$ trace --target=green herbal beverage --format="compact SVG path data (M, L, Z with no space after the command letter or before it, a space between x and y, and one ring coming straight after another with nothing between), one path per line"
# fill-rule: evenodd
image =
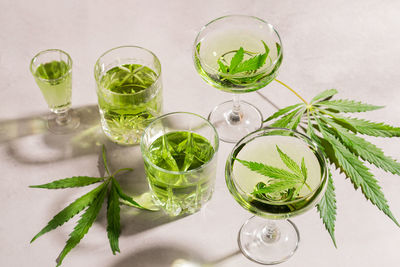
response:
M72 81L72 74L71 67L64 61L54 61L49 62L40 64L36 69L34 73L35 80L41 91L49 107L52 112L62 112L69 109L71 105Z
M163 116L159 118L147 128L144 134L141 144L147 178L152 192L153 198L158 205L162 206L167 213L174 216L184 213L192 213L200 209L202 205L210 199L213 192L216 170L216 154L218 147L218 139L215 139L216 133L211 124L202 122L203 131L197 133L188 129L169 129L164 131L166 127L158 125L158 121L165 121ZM172 113L172 116L184 119L185 116L195 116L196 120L206 120L189 113Z
M282 57L280 52L281 48L279 44L273 40L264 39L264 36L256 31L253 32L246 30L235 29L234 31L229 31L208 36L198 43L194 55L195 66L203 79L211 85L221 90L229 92L240 93L248 92L260 89L272 81L275 77L282 60Z
M179 132L172 132L162 136L155 140L151 145L149 149L149 159L153 164L148 164L145 160L146 168L146 174L148 178L150 187L156 200L159 204L163 205L167 212L175 213L188 212L190 213L195 211L205 202L210 198L212 193L215 173L210 167L201 169L201 172L193 171L210 161L214 154L214 150L207 139L195 133L181 131Z
M235 181L236 185L242 192L244 196L243 199L249 204L247 207L251 212L254 208L260 212L264 212L278 216L284 216L301 211L314 201L315 197L319 195L315 190L322 190L321 182L323 175L321 168L321 160L317 156L316 151L312 150L308 144L299 138L291 136L277 136L263 136L255 138L244 145L237 148L233 153L235 161L233 165L231 174Z
M158 59L150 51L137 47L120 47L106 52L97 62L95 68L95 75L97 83L97 94L102 126L104 133L113 141L120 144L137 144L145 128L153 119L161 114L162 106L162 99L161 68Z

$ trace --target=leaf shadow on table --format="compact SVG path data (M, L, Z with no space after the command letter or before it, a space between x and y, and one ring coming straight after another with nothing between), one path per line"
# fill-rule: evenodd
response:
M60 135L53 134L48 130L46 125L48 114L44 115L36 115L29 117L0 121L0 144L6 144L8 156L13 158L23 164L47 164L85 155L98 153L100 145L104 143L111 143L105 136L101 129L99 112L97 105L81 106L73 110L78 113L80 120L80 125L73 133Z
M124 258L109 267L217 267L222 263L242 253L239 250L228 253L216 259L209 259L207 251L199 251L189 250L187 246L172 244L162 244L157 246L146 248L136 251L129 256Z

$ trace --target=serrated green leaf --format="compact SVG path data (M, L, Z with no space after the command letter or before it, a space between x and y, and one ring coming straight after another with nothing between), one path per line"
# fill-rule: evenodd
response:
M326 229L329 233L334 244L336 248L337 247L334 233L335 229L336 213L337 208L336 205L336 199L335 188L334 186L331 172L328 169L328 183L326 191L320 202L317 205L317 209L319 212L321 220L322 219Z
M371 136L380 137L400 137L400 127L394 127L383 123L379 123L373 122L367 120L347 117L345 119L347 120L358 133Z
M262 42L264 46L265 52L266 53L260 54L244 61L239 62L235 68L236 69L230 69L229 72L230 74L234 74L242 72L253 71L255 71L262 67L265 63L269 52L269 48L268 47L263 40Z
M304 180L306 180L308 176L308 172L306 167L304 158L303 156L301 163L301 171L302 175L304 178Z
M287 128L289 124L300 109L300 108L297 109L287 114L278 120L277 120L269 126L274 127L283 128Z
M107 187L108 183L104 183L104 185L98 193L95 199L89 206L87 209L82 215L80 219L74 229L70 234L70 238L68 239L64 248L61 252L57 259L57 267L61 265L63 260L68 253L76 246L88 231L97 217L102 205L107 191Z
M297 175L285 170L266 165L261 163L249 161L241 160L236 158L235 160L239 162L248 168L252 171L256 172L264 176L266 176L273 179L284 180L292 180L297 181L302 180L300 176L299 178Z
M236 67L234 71L229 70L231 74L235 74L237 73L251 71L255 71L257 70L265 64L266 59L265 54L261 54L253 57L247 60L242 62Z
M169 166L172 171L179 171L179 168L177 163L174 157L172 156L171 151L173 149L172 146L170 146L167 138L166 135L163 135L162 138L162 142L161 155L165 162Z
M278 147L280 146L276 146L276 148L283 163L298 176L302 176L302 172L301 169L297 163L286 154Z
M70 178L66 178L54 181L53 182L40 185L32 185L28 187L33 188L54 189L70 188L77 187L81 187L85 186L104 181L104 178L100 178L84 176L75 176Z
M261 194L276 193L281 192L288 189L293 188L297 186L301 183L301 181L289 180L281 180L267 185L264 187L253 191L252 193L253 195L257 194Z
M335 110L339 112L351 113L358 112L363 112L370 111L383 108L383 106L378 106L367 104L360 102L352 100L341 99L339 100L322 101L317 103L318 106L322 106L326 108Z
M104 183L99 186L81 197L77 199L68 206L61 211L56 215L48 223L31 241L31 243L39 237L44 234L62 225L73 217L80 212L94 201L98 194L105 186Z
M219 70L224 73L228 73L228 66L227 66L220 60L218 60Z
M327 122L333 127L336 132L336 136L346 145L348 149L358 156L360 156L363 160L367 161L375 166L393 174L400 175L400 163L391 158L386 156L380 148L362 138L357 136L351 132L347 132L344 128L339 125L328 119L327 118Z
M345 117L342 116L337 113L331 112L327 110L319 110L315 113L320 117L324 117L322 116L327 115L329 116L336 122L342 126L350 130L355 133L357 132L356 130L351 123L348 122Z
M108 196L107 209L107 233L111 249L114 256L118 252L120 252L118 239L120 235L120 210L119 195L117 191L115 179L113 176L111 183L111 188Z
M353 154L334 136L330 133L322 123L317 120L321 128L323 136L327 141L331 143L333 149L336 157L340 166L346 175L352 182L356 190L361 186L362 192L367 199L381 210L400 227L400 225L395 218L390 210L386 200L382 191L377 181L369 171L369 169Z
M237 50L233 57L232 57L229 68L229 73L235 73L235 70L239 63L242 62L244 55L244 51L243 47L240 47L239 50Z
M302 105L304 106L304 104L300 103L298 104L292 105L281 109L276 112L265 120L263 121L264 123L276 118L280 117L280 116L285 114L294 109Z
M296 114L287 125L286 128L294 130L297 128L300 123L303 116L306 110L306 108L305 106L300 109L299 110Z
M264 53L265 58L267 58L269 54L270 50L267 44L262 40L261 41L264 47L265 52Z
M142 206L122 191L122 189L118 182L115 180L114 179L114 184L118 194L123 200L128 202L129 203L133 206L137 208L143 209L146 210L150 210L152 209L148 209Z
M324 100L330 98L334 95L338 93L339 92L335 89L328 89L330 90L326 90L320 93L314 97L311 101L311 103L314 103L320 100Z

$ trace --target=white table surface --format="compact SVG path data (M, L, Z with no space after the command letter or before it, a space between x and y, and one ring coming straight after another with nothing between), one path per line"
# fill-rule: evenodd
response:
M89 189L84 188L54 191L27 188L28 186L75 175L99 175L97 164L101 142L107 146L112 168L133 167L135 172L120 177L122 184L134 192L145 192L147 188L141 159L138 147L121 147L106 140L99 127L93 70L95 61L104 51L117 46L131 44L145 47L153 51L162 62L164 93L164 112L177 111L190 111L206 116L213 107L231 96L207 85L195 71L192 59L192 45L197 32L208 21L226 14L246 14L258 16L275 25L283 40L284 58L278 77L298 90L307 100L324 89L338 88L340 98L349 98L387 107L359 116L400 126L400 70L400 1L392 0L323 1L311 0L286 1L264 0L242 1L238 0L166 1L144 0L104 1L0 0L0 150L1 171L0 188L0 266L8 267L37 266L55 266L55 261L77 219L29 244L30 239L64 206ZM238 253L237 234L241 225L251 215L236 203L227 190L224 179L224 162L233 145L221 142L218 158L217 182L212 200L198 213L179 219L169 218L161 212L149 213L124 208L122 213L121 254L112 256L106 235L104 211L78 246L66 257L62 266L132 267L169 266L178 259L224 267L259 266ZM400 229L380 211L365 200L359 189L356 193L349 181L335 170L334 174L338 211L336 229L338 248L334 248L315 209L293 219L301 232L301 244L295 256L279 266L343 266L399 266ZM36 53L47 48L59 48L69 52L73 60L73 106L82 115L82 124L77 135L53 136L44 127L44 120L48 112L46 104L29 71L29 62ZM382 187L394 215L400 220L400 177L372 168ZM280 107L299 102L294 95L276 82L259 91ZM390 155L400 160L400 144L398 139L368 138ZM275 109L255 92L242 97L258 106L267 117Z

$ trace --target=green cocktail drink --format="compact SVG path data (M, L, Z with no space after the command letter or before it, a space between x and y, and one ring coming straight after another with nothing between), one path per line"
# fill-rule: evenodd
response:
M202 27L195 39L193 50L193 58L195 67L200 76L209 84L217 89L231 93L234 93L232 101L227 101L220 104L213 109L207 118L215 125L222 141L235 143L248 133L261 128L263 120L261 112L251 103L240 101L240 94L258 90L266 86L276 77L282 61L282 44L278 33L272 25L257 17L241 15L228 15L213 20Z
M169 133L160 137L149 147L150 159L154 165L151 165L145 162L146 166L146 174L148 178L150 187L158 203L164 205L167 211L175 212L190 203L189 209L197 210L197 205L208 200L211 196L213 189L213 180L211 176L215 175L213 172L206 169L203 170L200 177L191 174L190 171L198 168L209 161L214 154L214 150L208 140L197 134L190 132L184 132L183 131ZM188 172L179 174L171 173L171 171L178 172Z
M316 144L308 137L293 130L278 128L264 128L249 134L240 140L233 149L226 163L226 182L229 190L235 199L242 207L256 215L248 219L241 227L238 237L238 244L243 254L249 259L258 263L268 265L277 264L287 260L294 254L297 249L299 241L299 232L294 223L286 219L301 214L313 208L323 195L326 189L328 179L325 158Z
M71 68L64 60L58 61L54 61L56 60L47 63L43 63L38 66L34 72L34 76L37 84L41 90L42 93L49 107L52 112L59 112L67 110L71 105L72 81L72 75Z
M315 198L320 195L316 190L323 190L321 183L324 174L321 168L321 160L315 150L312 150L308 144L301 139L291 136L269 135L271 136L258 136L243 146L237 148L233 153L236 160L232 167L232 174L235 178L236 185L244 194L242 200L244 200L249 204L243 205L250 211L267 216L273 218L283 218L296 214L304 209L313 207L312 203L315 203ZM281 158L291 158L286 163ZM268 177L267 174L272 175L276 174L277 176ZM279 174L277 169L282 170ZM286 165L287 163L291 168Z
M198 72L205 81L214 87L227 92L236 93L242 93L254 91L264 87L272 81L276 77L278 69L282 60L280 44L272 39L266 39L265 36L257 32L235 30L206 38L196 45L196 51L194 55L195 66Z
M121 144L137 144L144 129L153 119L161 114L162 104L161 68L158 59L150 51L137 47L119 47L106 52L97 62L95 68L95 76L97 83L97 94L102 126L105 133L112 141Z
M70 112L72 91L72 60L68 53L59 49L49 49L40 52L33 57L30 63L30 70L47 103L49 108L53 114L47 118L47 126L50 131L55 134L65 134L73 132L80 124L80 119L77 113L71 110Z
M184 213L192 213L200 209L202 205L210 199L212 194L216 172L216 154L218 147L218 138L214 129L209 122L198 116L190 113L172 113L160 117L150 124L144 133L141 145L144 161L146 173L151 191L156 204L160 205L170 215L175 216ZM199 127L178 127L183 125L186 117L195 120L199 123ZM178 125L172 125L171 120L176 120Z

